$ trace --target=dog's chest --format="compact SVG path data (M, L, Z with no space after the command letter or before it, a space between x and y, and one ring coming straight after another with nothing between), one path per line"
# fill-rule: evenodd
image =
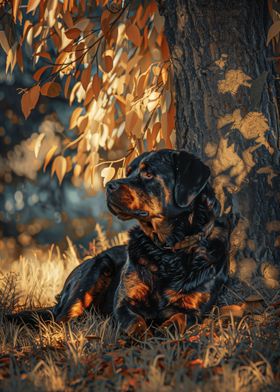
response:
M183 257L177 257L173 255L165 255L167 254L161 256L161 258L144 255L134 261L134 265L141 280L149 289L149 293L148 297L152 299L160 304L164 304L165 302L166 293L175 288L179 291L182 287L184 279L186 275L185 260Z

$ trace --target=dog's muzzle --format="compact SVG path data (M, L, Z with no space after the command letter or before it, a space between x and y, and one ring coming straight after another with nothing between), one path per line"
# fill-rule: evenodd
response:
M119 192L121 189L122 184L119 183L118 180L112 180L106 184L106 194L107 204L110 211L121 219L126 220L136 218L143 218L149 215L147 211L136 209L131 209L125 205L121 202L121 198Z

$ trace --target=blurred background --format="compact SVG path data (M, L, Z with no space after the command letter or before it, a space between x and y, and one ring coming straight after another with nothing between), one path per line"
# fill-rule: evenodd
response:
M97 236L96 223L106 229L105 234L112 239L116 234L130 227L133 223L120 222L108 212L105 201L104 189L101 180L93 188L85 188L83 181L78 181L70 174L66 175L60 186L56 176L51 176L51 165L43 170L45 155L55 143L62 149L67 136L71 138L71 131L67 132L70 117L75 106L69 107L69 101L61 97L53 98L41 97L36 110L25 120L21 110L20 99L17 89L32 86L32 69L28 68L31 63L26 62L25 72L21 73L17 66L12 74L5 74L5 58L1 55L0 60L0 258L6 261L10 260L49 248L50 244L56 243L63 252L67 245L66 237L70 238L81 256L88 252L89 248L94 246L94 240ZM34 143L40 134L48 135L42 140L37 159L34 152Z

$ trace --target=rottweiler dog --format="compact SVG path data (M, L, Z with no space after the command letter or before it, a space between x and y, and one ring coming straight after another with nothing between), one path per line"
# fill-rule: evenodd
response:
M130 237L127 248L123 247L113 248L82 264L73 271L67 279L56 305L51 310L52 316L57 321L66 321L80 315L92 305L103 314L113 314L123 330L130 335L141 335L148 331L150 324L165 327L176 324L182 334L187 326L202 318L211 308L228 276L228 264L230 228L228 223L220 214L220 207L210 183L210 170L201 160L185 151L165 150L143 153L128 166L126 178L110 181L106 187L107 204L110 211L121 220L137 219L139 224L130 231Z

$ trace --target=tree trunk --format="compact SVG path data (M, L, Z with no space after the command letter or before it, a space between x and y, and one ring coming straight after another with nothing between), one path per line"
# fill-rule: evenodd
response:
M176 99L177 148L185 148L201 157L211 166L215 190L225 212L231 211L240 217L232 239L232 253L231 268L238 273L246 265L245 277L253 276L261 262L280 263L280 215L279 210L280 190L277 163L279 159L279 134L278 113L273 74L266 50L266 40L269 17L266 1L244 0L164 0L158 2L160 11L165 17L165 30L169 44L174 68L174 79Z

